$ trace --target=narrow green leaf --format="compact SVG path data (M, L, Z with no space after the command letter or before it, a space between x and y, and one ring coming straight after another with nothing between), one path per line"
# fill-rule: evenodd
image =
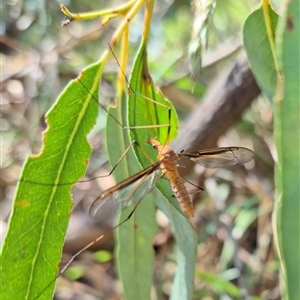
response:
M118 228L116 235L117 235L116 259L118 266L118 270L123 286L125 297L130 300L141 299L150 299L150 291L152 283L154 258L153 241L155 235L157 231L157 225L155 221L155 203L152 195L148 195L141 203L128 221ZM129 131L123 129L109 116L106 129L107 149L110 162L113 166L117 162L130 144L129 135ZM141 169L134 154L132 148L118 165L114 173L117 183L140 171ZM125 125L127 117L127 104L125 98L118 105L116 109L110 109L109 113ZM120 214L119 221L126 219L133 208L131 207Z
M44 134L44 145L39 155L29 157L24 166L19 183L9 224L9 229L1 253L1 267L2 299L52 299L53 292L64 240L72 207L71 190L72 184L84 175L91 149L86 137L94 125L98 110L98 103L91 98L98 97L99 80L102 72L102 64L96 64L84 70L80 76L80 82L73 80L62 93L58 100L46 116L48 127Z
M278 242L280 258L282 265L282 274L285 281L286 294L284 299L289 299L291 300L300 298L300 287L299 283L300 273L300 178L300 153L299 149L300 141L300 58L300 12L298 0L291 0L287 5L285 16L280 21L278 25L278 38L276 48L282 72L283 81L278 81L278 86L275 105L275 137L278 154L278 163L275 170L276 190L277 206L276 206Z
M157 161L158 152L145 142L150 138L154 138L162 144L168 143L168 138L171 140L177 137L178 123L177 114L175 109L168 100L164 98L163 94L155 88L146 66L146 61L147 59L145 47L146 46L142 45L137 55L132 71L132 75L130 78L130 86L133 91L130 91L128 102L128 126L131 128L130 133L131 141L135 141L134 149L137 157L142 167L145 168ZM166 194L173 204L181 211L177 201L174 197L169 197L173 194L168 183L165 179L165 182L159 181L159 185L161 189L165 188ZM141 128L145 126L150 126L150 128Z
M78 280L84 276L84 271L82 267L76 266L72 266L66 270L64 274L65 277L72 281L74 281Z
M240 298L242 295L241 291L234 285L230 282L224 279L219 276L211 274L207 272L198 272L198 275L201 280L207 283L213 290L222 295L227 294L231 296L236 298Z
M174 207L169 198L163 198L156 202L159 209L164 212L171 224L177 245L177 264L178 264L172 288L170 299L174 300L187 299L191 299L193 294L194 286L194 276L198 243L197 234L195 229L182 213L181 213ZM162 188L159 185L158 189L161 193ZM162 180L158 183L162 185ZM163 195L166 195L165 191ZM172 195L169 194L172 199Z
M112 253L108 251L104 250L99 251L95 252L93 256L94 256L95 260L99 262L100 263L105 263L111 260L112 258Z
M174 139L177 135L178 123L176 111L168 100L164 98L160 91L156 90L147 69L145 44L142 43L135 61L130 80L130 86L137 93L130 92L128 108L128 123L130 127L137 127L130 131L131 139L137 142L138 146L134 147L135 152L142 167L145 168L157 160L158 153L149 145L145 143L148 138L155 138L162 144L168 143L168 133L170 139ZM197 235L194 228L182 213L177 201L174 197L169 182L162 179L156 185L163 198L156 198L156 204L165 214L168 218L172 226L177 243L178 261L178 267L173 286L171 299L189 299L192 297L195 262L197 250ZM143 129L138 127L149 125L154 127ZM155 102L149 101L152 98ZM158 124L163 127L157 127ZM156 104L161 103L161 105Z
M191 75L194 81L196 81L198 75L199 75L202 68L202 59L203 55L207 48L208 40L208 36L210 24L216 7L216 0L208 0L203 2L199 1L195 1L193 5L193 13L194 17L193 24L193 31L191 36L191 40L189 46L189 53L191 64Z
M262 7L251 13L244 24L243 33L243 37L244 45L249 63L254 76L258 85L265 96L271 101L272 101L275 94L276 86L276 73L275 64L268 36L265 22ZM278 17L278 15L270 7L269 13L273 35L274 40Z

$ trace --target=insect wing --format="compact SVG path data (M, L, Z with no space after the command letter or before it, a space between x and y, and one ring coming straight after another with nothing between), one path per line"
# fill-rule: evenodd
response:
M109 219L114 218L120 211L125 209L130 206L136 204L144 198L147 194L151 192L159 178L161 177L161 173L160 169L155 169L150 173L145 173L145 175L135 180L128 184L127 182L130 181L130 177L128 180L124 181L112 188L105 191L95 200L90 209L90 216L94 219L103 221Z
M238 164L242 165L250 161L254 158L254 152L249 149L241 147L225 147L223 148L219 148L204 150L199 151L190 153L182 153L180 156L189 158L199 164L205 167L210 168L217 168L229 166L233 165Z

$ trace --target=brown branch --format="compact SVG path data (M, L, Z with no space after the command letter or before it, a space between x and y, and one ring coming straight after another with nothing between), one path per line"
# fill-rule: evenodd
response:
M245 57L238 60L230 71L227 76L223 76L212 84L203 100L196 106L188 117L185 123L179 132L179 136L173 146L176 151L184 150L185 151L193 151L201 149L205 149L215 147L218 139L222 135L234 124L240 119L245 109L249 107L251 103L261 93L257 85ZM191 170L194 164L192 161L184 161L180 162L185 166L180 172L182 176L187 175Z

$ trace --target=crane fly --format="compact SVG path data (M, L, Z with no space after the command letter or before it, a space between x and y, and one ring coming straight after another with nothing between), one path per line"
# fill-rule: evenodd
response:
M203 150L192 152L175 153L169 145L161 145L156 139L150 139L146 142L158 151L157 162L145 169L114 186L104 191L92 204L90 210L91 217L100 220L114 215L134 203L139 203L154 187L157 181L165 175L169 181L175 196L179 202L183 210L190 216L194 216L194 211L192 202L189 194L184 184L184 180L180 176L177 169L179 159L184 158L189 158L198 164L208 168L216 168L229 166L237 164L242 165L250 161L254 158L254 152L249 149L242 147L226 147Z

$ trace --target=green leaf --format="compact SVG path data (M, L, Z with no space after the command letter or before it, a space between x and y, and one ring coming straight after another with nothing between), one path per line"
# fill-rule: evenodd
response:
M119 227L116 234L117 238L116 255L119 275L123 285L124 292L126 299L150 299L150 291L152 283L154 259L153 240L157 230L157 225L155 219L155 205L152 193L151 195L146 196L128 221ZM108 117L106 130L107 148L110 163L114 165L124 153L127 148L130 144L129 136L129 132L120 127L113 118ZM142 170L133 152L132 148L118 165L114 173L117 183ZM118 104L116 109L110 109L109 113L115 118L125 125L127 117L127 103L125 98ZM119 221L125 220L131 212L132 207L120 213Z
M146 58L147 60L145 46L142 45L137 55L132 71L132 75L130 78L130 85L131 89L128 101L128 126L131 128L130 133L131 142L135 141L134 147L135 153L142 167L145 168L157 161L158 152L145 142L150 138L154 138L162 144L166 144L177 136L178 122L176 111L169 101L165 99L163 95L160 91L155 89L153 82L148 72ZM158 184L161 189L165 189L167 196L176 207L180 210L177 200L172 195L173 193L168 182L160 180ZM150 128L142 128L147 126Z
M84 271L82 267L76 266L71 266L70 268L66 269L65 274L64 272L65 277L72 281L75 281L83 277L84 275Z
M145 168L157 160L157 151L144 142L150 138L156 138L161 144L165 144L169 142L168 137L173 140L177 135L178 123L176 111L168 100L164 98L160 91L156 90L147 69L145 44L142 43L135 61L130 80L130 86L136 93L130 91L128 109L128 126L136 128L130 130L131 140L137 142L138 146L134 147L135 152L142 167ZM178 261L178 267L173 286L171 299L190 299L193 292L193 286L194 272L197 249L197 235L195 229L182 213L177 201L174 197L168 180L160 179L156 186L163 197L156 197L156 204L165 214L168 218L172 226L177 243ZM152 128L140 128L143 126L152 126ZM153 99L155 102L148 100Z
M278 39L276 42L276 49L281 67L283 80L278 80L278 86L275 105L275 137L278 154L278 163L275 170L276 190L276 196L277 204L276 209L279 255L282 265L282 273L285 284L286 292L285 299L300 299L300 287L299 283L300 273L300 187L300 153L299 149L300 141L300 89L299 85L300 79L300 48L300 13L298 0L288 2L285 15L280 21L278 25Z
M80 80L73 80L62 93L58 100L46 116L48 127L44 134L44 144L40 154L28 158L22 172L15 198L13 209L9 223L9 229L1 253L1 267L2 299L52 299L52 296L64 241L72 206L71 191L72 184L84 175L91 149L86 137L94 125L98 110L98 103L91 98L98 97L99 80L102 72L102 65L98 63L88 68L81 73Z
M191 64L191 76L195 82L201 70L202 66L202 57L207 48L208 40L208 34L210 25L216 6L216 0L208 0L210 1L200 2L196 1L193 5L193 12L194 16L193 25L193 30L189 47L189 53Z
M264 17L262 7L251 13L244 24L243 33L243 37L244 45L249 63L255 79L263 94L271 101L272 101L275 94L276 86L276 71L274 59L270 43L268 36ZM278 16L270 7L269 12L270 23L273 35L272 38L274 39Z
M102 251L97 251L94 255L95 260L99 262L100 263L104 263L109 261L112 259L112 255L111 252L104 250L100 250Z
M197 233L195 229L185 216L176 209L170 201L170 199L165 197L160 201L156 201L157 206L166 215L170 222L173 229L173 233L175 237L177 246L177 264L178 264L172 288L170 299L191 299L194 288L194 275L196 262L197 248L198 244ZM163 187L158 186L160 193ZM162 185L162 180L158 183ZM169 194L172 199L172 195Z
M231 296L236 298L240 298L242 295L241 291L233 284L227 280L222 278L219 276L211 274L207 272L197 272L198 275L201 280L205 282L216 292L222 295L225 293Z

